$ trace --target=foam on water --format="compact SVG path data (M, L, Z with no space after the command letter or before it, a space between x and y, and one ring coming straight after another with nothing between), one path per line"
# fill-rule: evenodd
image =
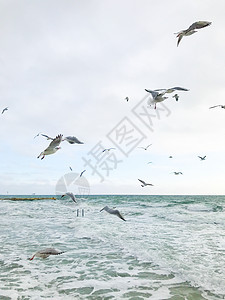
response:
M26 297L32 299L80 299L176 299L222 299L225 294L225 282L224 275L225 271L224 212L225 202L222 197L166 196L90 196L85 199L80 199L78 205L69 200L23 201L19 202L1 201L0 206L1 221L0 226L1 233L0 264L1 268L0 279L0 299L21 299ZM51 256L44 260L36 257L32 262L28 260L36 251L48 247L53 247L66 252L57 256ZM118 218L100 210L106 204L111 207L117 207L124 216L127 221L123 221ZM77 214L77 209L84 209L85 215Z

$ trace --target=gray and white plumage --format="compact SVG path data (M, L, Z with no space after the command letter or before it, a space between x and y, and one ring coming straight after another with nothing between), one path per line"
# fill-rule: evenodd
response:
M124 221L126 221L119 211L116 209L112 209L107 206L106 206L100 210L100 212L104 210L110 214L116 215L117 216Z
M3 109L1 114L2 114L9 109L7 108L9 107L7 107Z
M191 26L190 24L189 28L185 30L181 30L180 32L176 33L177 37L178 37L177 46L178 46L181 40L184 36L189 36L197 32L197 30L205 27L211 25L211 22L205 21L196 21L198 22L194 22Z
M42 155L42 158L40 159L42 159L47 155L53 154L61 148L62 147L59 147L60 144L62 140L62 136L61 134L57 136L55 137L57 138L54 138L46 149L42 152L40 154L37 158L40 158Z
M198 156L200 159L202 161L206 159L206 156L204 156L204 157Z
M156 103L161 102L167 99L169 97L164 97L164 93L165 95L164 91L163 93L160 93L155 90L152 90L146 89L144 90L151 94L152 98L153 99L149 99L148 102L149 105L155 104L155 110L156 108Z
M223 109L225 109L225 105L216 105L208 108L210 109L214 108L219 107Z
M75 143L79 144L83 144L83 142L82 142L75 137L73 136L68 136L64 138L63 137L62 141L66 141L71 144L75 144ZM53 140L53 138L48 136L49 135L41 134L43 136L47 138L47 140Z
M142 188L143 187L148 186L153 186L153 184L149 183L147 183L144 181L140 179L138 179L141 183Z
M70 197L75 203L77 203L75 195L71 192L68 192L61 196L61 198L62 198L66 196Z
M58 255L64 253L63 251L59 251L53 248L48 248L41 250L37 252L30 258L29 259L29 260L33 260L34 258L35 257L39 257L44 259L50 256L51 255Z

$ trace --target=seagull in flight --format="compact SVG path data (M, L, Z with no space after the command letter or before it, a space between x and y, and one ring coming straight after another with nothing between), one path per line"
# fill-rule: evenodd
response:
M144 187L150 185L148 186L153 186L153 184L147 183L144 181L140 179L137 179L141 182L141 186Z
M76 137L72 136L68 136L64 138L63 137L62 141L66 141L71 144L75 144L75 143L79 144L83 144L83 142L79 141ZM49 135L41 134L43 136L47 138L47 140L53 140L53 138L48 136Z
M7 108L9 107L7 107L3 109L1 114L2 114L9 109Z
M127 97L124 99L128 102L129 101L129 97Z
M80 177L81 177L86 170L84 170L80 173Z
M179 100L179 96L180 95L176 94L171 97L175 98L176 102L177 101Z
M169 156L169 158L173 158L173 156Z
M72 172L73 171L72 167L69 166L69 168Z
M181 172L171 172L174 173L176 175L183 175L183 173Z
M62 198L66 196L70 197L75 203L77 203L75 195L71 192L68 192L61 196L61 198Z
M222 107L220 108L225 109L225 105L218 105L210 107L209 106L210 109L218 107Z
M115 148L107 148L102 151L102 152L109 151L113 149L117 149Z
M206 159L206 156L204 156L204 157L198 156L200 159L202 161Z
M39 257L44 259L50 256L51 255L58 255L64 253L63 251L59 251L53 248L48 248L41 250L37 252L30 258L29 259L29 260L33 260L34 258L35 257Z
M176 34L178 39L177 43L177 47L178 46L181 40L184 36L188 36L193 34L197 32L196 28L197 29L200 29L205 27L211 25L212 22L204 21L198 21L196 22L195 22L191 25L190 25L188 29L180 31L181 32L174 33Z
M153 144L150 144L145 147L139 147L137 148L142 148L142 149L146 150Z
M57 136L51 141L51 142L47 148L42 152L40 154L37 158L40 158L42 155L42 158L40 159L42 159L47 155L53 154L60 149L62 148L60 147L59 146L62 140L62 136L61 134Z
M107 206L106 206L100 210L100 212L104 210L110 214L116 215L117 216L124 221L126 221L119 211L114 209L112 209Z

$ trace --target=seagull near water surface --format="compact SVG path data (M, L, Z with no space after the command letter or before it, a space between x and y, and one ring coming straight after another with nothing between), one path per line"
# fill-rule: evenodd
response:
M142 188L143 187L148 186L153 186L153 184L149 183L147 183L144 181L140 179L138 179L141 183Z
M211 25L212 22L204 21L198 21L196 22L195 22L191 25L190 25L188 29L179 31L180 32L174 33L176 34L178 39L177 43L177 47L181 41L181 39L185 36L189 36L197 32L196 28L197 29L200 29L205 27Z
M75 203L77 203L75 195L71 192L68 192L64 194L60 197L62 198L66 196L70 197Z
M120 210L114 209L112 209L107 206L106 206L99 211L102 212L104 210L110 214L116 215L117 216L124 221L126 221L119 211Z
M51 255L58 255L64 253L63 251L59 251L53 248L48 248L41 250L37 252L30 258L29 259L29 260L33 260L34 258L35 257L39 257L44 259L50 256Z

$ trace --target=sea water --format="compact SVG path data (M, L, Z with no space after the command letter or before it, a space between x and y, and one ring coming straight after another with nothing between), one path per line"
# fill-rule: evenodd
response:
M19 300L60 299L66 300L75 299L160 299L170 299L175 300L190 299L194 300L207 299L225 299L225 196L121 196L117 195L99 196L79 197L77 204L68 199L62 199L58 196L56 200L16 201L0 200L0 300L15 299ZM45 259L35 257L33 261L28 260L36 251L51 247L64 251L62 255L50 256ZM100 210L106 205L119 210L126 220L126 222L115 216Z

